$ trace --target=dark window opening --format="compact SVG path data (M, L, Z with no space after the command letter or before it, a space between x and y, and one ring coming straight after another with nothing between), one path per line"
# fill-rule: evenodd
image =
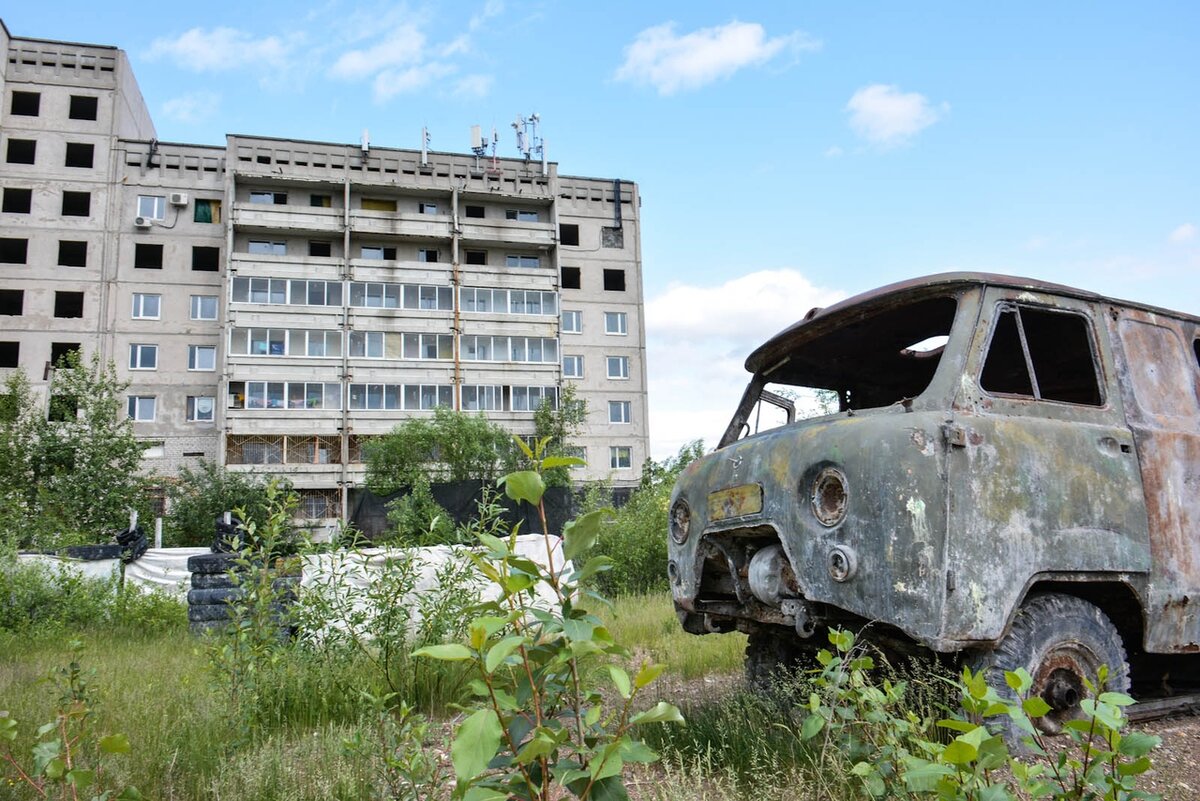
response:
M219 247L205 246L193 246L192 251L192 270L199 271L219 271L219 255L220 251Z
M21 316L23 313L23 304L24 290L16 289L0 289L0 315L7 316Z
M0 238L0 263L13 264L25 264L27 260L28 240L15 238Z
M64 216L76 216L85 217L90 216L90 192L63 191L61 214Z
M12 139L8 139L6 159L8 163L19 164L34 164L36 153L36 140Z
M78 402L74 396L59 394L52 394L49 401L48 420L52 422L64 422L76 419L78 415Z
M51 346L50 359L53 366L64 366L70 354L74 354L79 355L81 346L78 342L53 342Z
M27 214L31 212L32 193L32 189L5 187L3 191L3 200L2 211L6 213L14 213Z
M1099 387L1090 327L1086 318L1077 314L1026 307L1001 306L980 378L980 386L989 393L1095 406L1103 404Z
M604 290L609 291L620 291L622 292L626 290L625 272L623 269L603 269L603 276Z
M581 271L579 267L562 267L561 272L561 287L564 289L581 289Z
M69 118L79 120L97 120L98 98L94 96L77 96L73 95L70 97Z
M429 249L418 249L417 255L419 262L428 263L437 263L439 260L439 253L437 249Z
M465 250L465 263L472 265L487 265L487 250Z
M10 113L16 116L28 116L35 117L39 116L40 110L40 93L35 92L13 91L11 96Z
M320 194L310 194L310 207L329 208L332 206L332 198L330 195Z
M15 341L0 341L0 368L15 368L19 366L19 357L20 343Z
M623 229L618 227L604 227L600 230L602 234L601 241L602 248L614 248L619 249L624 248L624 242Z
M319 257L326 258L331 257L332 251L332 243L329 241L309 241L309 251L308 255L311 257Z
M559 225L559 237L561 245L570 246L579 246L579 224L568 224L564 223Z
M485 217L485 206L467 205L464 210L465 218L476 218L481 219Z
M137 243L135 246L134 267L144 269L162 269L163 265L163 251L164 249L162 244L153 244Z
M79 267L87 267L87 241L59 241L58 265L62 266Z
M94 159L94 145L89 143L67 143L66 147L65 166L76 168L92 168Z
M83 318L84 293L69 291L55 291L54 316L58 318Z

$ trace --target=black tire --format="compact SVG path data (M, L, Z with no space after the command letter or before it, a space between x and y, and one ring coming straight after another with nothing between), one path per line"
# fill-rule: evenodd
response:
M1077 597L1060 594L1042 594L1029 597L1016 614L1008 632L994 649L974 655L968 660L974 670L986 670L989 682L1002 697L1015 697L1004 678L1004 672L1024 668L1034 679L1029 695L1041 696L1051 707L1051 712L1034 723L1043 732L1050 735L1061 733L1062 724L1081 715L1079 702L1087 695L1083 679L1096 683L1098 667L1108 665L1109 676L1104 689L1108 691L1127 692L1130 686L1128 661L1121 636L1107 616L1096 606ZM1019 746L1020 739L1009 725L1003 732L1011 747Z
M212 574L198 573L191 574L191 587L196 590L225 589L236 587L234 578L226 573L216 573Z
M229 601L241 599L245 592L239 587L234 588L192 589L187 593L187 599L189 606L196 605L203 605L224 604Z
M226 621L229 619L231 610L226 603L216 604L189 605L188 610L188 619L189 623L205 622L212 621Z
M806 665L816 650L815 646L808 647L804 644L818 639L803 640L790 628L778 626L762 626L749 634L745 654L745 672L747 684L752 690L767 691L782 689L782 684L800 667Z
M214 635L223 633L228 625L228 621L220 620L212 620L208 621L194 621L189 623L189 631L194 635Z
M233 561L237 555L222 553L210 553L208 554L200 554L189 557L187 561L187 568L193 574L222 574L237 566Z
M118 544L102 544L100 545L85 545L67 546L64 550L67 557L84 561L95 561L121 558L122 546Z

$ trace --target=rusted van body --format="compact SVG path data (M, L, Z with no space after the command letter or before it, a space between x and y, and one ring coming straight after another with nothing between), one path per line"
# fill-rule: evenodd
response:
M894 284L816 311L766 342L746 359L751 381L717 450L687 468L671 496L669 575L675 604L685 629L697 633L738 628L749 633L748 668L753 674L803 648L821 626L872 623L880 642L995 659L1001 668L1023 660L1042 685L1079 689L1079 676L1100 662L1128 661L1127 655L1200 653L1200 318L1028 279L956 272ZM796 422L784 397L803 386L836 398L836 412ZM781 408L785 424L759 433L749 432L765 403Z

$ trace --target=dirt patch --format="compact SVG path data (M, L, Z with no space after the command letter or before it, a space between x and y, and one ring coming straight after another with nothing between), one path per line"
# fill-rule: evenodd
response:
M1134 726L1136 730L1160 736L1163 744L1150 756L1155 767L1144 776L1138 786L1143 789L1161 795L1165 801L1192 801L1200 797L1200 717L1192 716L1152 721Z

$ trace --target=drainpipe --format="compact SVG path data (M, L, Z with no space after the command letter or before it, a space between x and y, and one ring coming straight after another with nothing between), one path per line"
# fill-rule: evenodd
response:
M341 328L342 332L341 355L341 429L340 444L341 454L340 485L341 519L345 522L348 516L348 505L350 437L349 402L349 368L348 364L349 336L349 312L350 246L351 230L350 207L350 178L347 171L343 178L343 254L340 267L340 277L342 284Z

